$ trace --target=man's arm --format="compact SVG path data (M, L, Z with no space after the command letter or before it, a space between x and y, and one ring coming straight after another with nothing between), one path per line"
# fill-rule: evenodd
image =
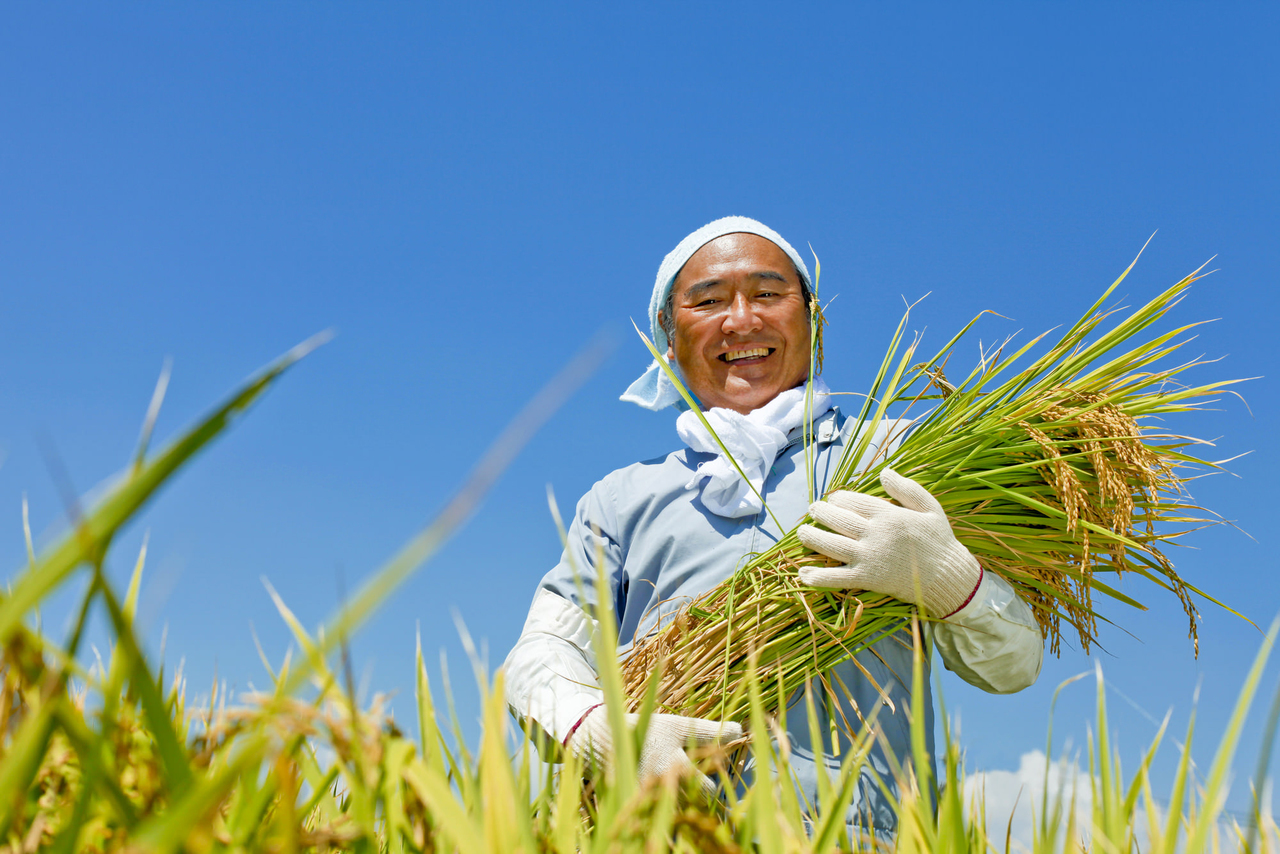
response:
M557 743L563 744L586 713L603 701L592 642L596 624L581 607L546 589L539 589L533 601L521 635L504 664L507 703L519 717L533 721Z
M1039 675L1043 658L1043 639L1030 607L1003 578L991 572L984 572L982 579L970 602L944 621L934 625L934 641L947 668L969 683L991 693L1012 693L1032 685Z
M801 581L818 587L855 588L881 593L915 604L943 622L936 625L935 638L946 666L969 682L990 692L1009 693L1029 686L1039 674L1044 646L1030 608L1002 578L983 571L977 561L956 539L940 504L919 484L886 468L881 475L881 483L898 504L868 495L841 490L810 506L811 515L825 528L802 524L797 535L808 548L846 562L840 567L801 567Z
M623 551L614 534L614 511L602 480L580 499L565 534L565 548L559 562L544 576L534 597L521 636L504 663L507 703L517 716L533 721L561 745L589 709L603 702L593 641L598 624L591 616L597 604L595 580L598 570L615 586L622 569Z
M567 535L566 550L560 563L544 578L530 608L522 634L504 663L507 705L527 724L597 767L606 768L613 762L613 733L603 701L594 642L598 625L588 610L595 606L594 585L582 583L597 563L604 561L600 571L615 584L623 562L622 548L610 533L612 516L599 494L599 485L581 501ZM695 768L684 749L689 744L701 746L742 737L739 725L662 713L652 714L636 763L641 779L671 772L693 777L707 793L715 791L715 783ZM625 720L634 728L638 716L628 713Z

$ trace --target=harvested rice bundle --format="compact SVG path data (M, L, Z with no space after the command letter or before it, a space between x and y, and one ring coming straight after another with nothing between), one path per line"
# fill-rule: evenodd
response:
M1059 653L1065 622L1087 653L1094 642L1099 618L1095 594L1141 608L1145 606L1115 588L1120 576L1137 575L1176 595L1189 620L1189 633L1198 648L1193 592L1217 602L1181 579L1161 547L1188 531L1208 523L1207 512L1190 503L1185 482L1220 465L1197 457L1195 448L1209 444L1156 427L1162 416L1200 408L1233 380L1187 388L1174 380L1197 361L1156 368L1185 342L1188 325L1143 341L1139 336L1166 314L1200 275L1199 269L1103 332L1102 325L1122 312L1102 308L1131 266L1045 354L1015 372L1014 365L1049 334L1042 335L1006 356L1007 341L954 386L941 368L976 318L929 360L917 363L918 340L903 348L904 316L854 427L828 491L847 489L887 498L877 475L887 465L919 482L942 503L956 536L985 569L1004 577L1029 602L1052 652ZM881 595L804 587L797 569L839 563L803 547L794 530L634 646L623 667L628 695L639 700L654 677L661 677L657 701L664 710L713 719L739 718L747 708L745 687L751 657L763 685L777 686L773 699L789 697L809 680L909 623L915 607ZM871 436L890 409L918 419L890 457L866 459Z

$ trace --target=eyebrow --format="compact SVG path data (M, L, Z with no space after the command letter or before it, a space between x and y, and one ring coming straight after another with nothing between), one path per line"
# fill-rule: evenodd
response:
M683 295L682 299L690 299L723 284L723 279L710 279L690 285ZM787 283L786 278L777 272L764 270L750 274L750 278L782 282Z

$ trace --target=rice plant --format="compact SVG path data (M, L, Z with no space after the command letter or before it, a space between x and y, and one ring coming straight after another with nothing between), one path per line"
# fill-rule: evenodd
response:
M150 717L142 695L159 676L127 663L119 644L107 663L75 675L76 686L58 685L69 662L64 648L15 644L5 650L0 705L5 710L0 799L6 807L0 851L273 851L466 852L472 854L611 852L757 852L767 854L894 851L963 852L1016 851L1003 821L987 827L981 794L966 799L964 754L949 735L938 758L924 754L923 710L911 709L916 752L899 766L898 829L887 839L849 829L844 818L874 733L867 731L824 785L823 808L807 812L791 786L786 747L775 740L766 709L766 691L757 676L749 679L749 751L762 772L745 790L729 786L713 801L675 777L639 781L633 763L645 722L629 733L622 723L621 673L612 658L602 658L602 676L621 751L611 773L591 776L568 754L556 768L539 763L527 740L517 740L503 701L501 672L482 682L483 729L473 752L455 720L441 717L418 648L415 728L410 732L388 714L382 697L358 708L349 684L317 653L323 642L277 603L309 665L309 692L283 693L296 671L288 661L271 674L273 686L265 693L232 699L214 692L200 709L187 704L180 676L163 694L165 718ZM1153 854L1231 850L1271 851L1280 846L1280 831L1265 804L1256 808L1252 823L1240 827L1223 813L1228 770L1278 628L1273 625L1246 682L1206 779L1194 779L1189 760L1193 723L1167 797L1157 797L1149 770L1160 735L1130 778L1125 777L1108 727L1101 674L1098 680L1098 715L1088 757L1090 811L1075 808L1085 792L1045 789L1029 850L1036 852L1145 850ZM121 610L127 629L143 566L140 560ZM158 725L176 734L177 755L167 761L160 750ZM705 769L725 772L725 755L700 756ZM924 677L923 645L917 644L916 691ZM185 783L178 783L175 760L187 768Z
M1202 408L1235 380L1183 386L1180 376L1200 361L1169 362L1198 323L1143 336L1177 304L1202 271L1195 271L1133 311L1104 307L1132 265L1054 342L1048 332L1014 349L1011 342L983 352L978 362L954 383L945 374L958 344L981 318L975 318L933 355L921 360L919 339L904 344L909 312L896 329L871 388L846 434L850 436L827 490L847 489L887 498L878 477L886 465L922 484L941 502L957 537L987 571L999 574L1031 605L1049 649L1058 654L1065 628L1087 654L1095 640L1099 620L1122 622L1105 605L1145 606L1118 588L1121 578L1138 577L1176 596L1188 619L1189 635L1198 646L1194 594L1213 599L1177 575L1166 546L1214 517L1191 500L1187 482L1222 465L1201 456L1208 443L1173 432L1166 425L1172 416ZM860 650L905 628L916 609L878 594L814 589L800 584L798 568L840 563L805 549L795 533L805 516L781 540L635 644L624 666L629 697L640 698L651 678L660 678L659 704L664 710L713 719L738 719L746 713L747 659L757 654L762 680L783 685L782 697L795 697L802 686ZM868 451L878 425L891 415L915 420L891 454ZM1030 354L1041 342L1049 345L1038 357Z

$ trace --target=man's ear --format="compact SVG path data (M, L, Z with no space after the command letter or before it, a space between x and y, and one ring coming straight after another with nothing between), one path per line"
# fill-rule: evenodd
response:
M668 336L668 348L666 354L666 358L670 361L674 362L675 358L673 347L673 340L675 331L673 326L671 332ZM665 329L666 325L664 312L660 310L658 314L658 319L659 327Z

